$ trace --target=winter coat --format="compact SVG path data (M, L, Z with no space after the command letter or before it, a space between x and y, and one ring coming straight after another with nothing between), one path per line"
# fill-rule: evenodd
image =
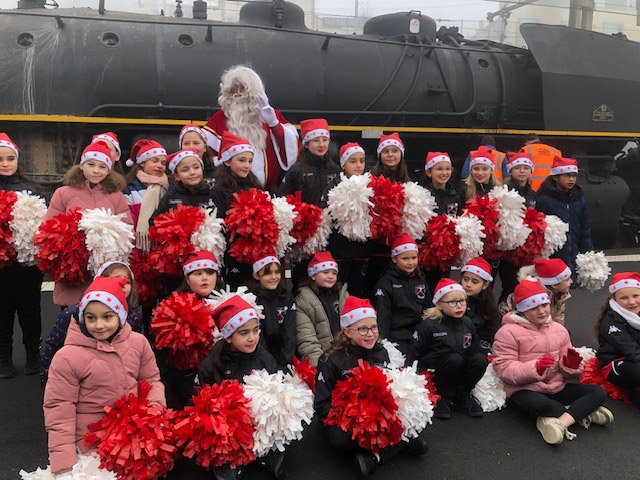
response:
M483 197L487 195L495 186L491 180L485 184L480 184L474 180L476 188L476 197ZM467 191L468 187L464 180L460 185L459 191L462 199L465 204L468 201L467 196Z
M324 307L317 295L308 287L301 287L295 299L296 309L296 339L298 352L303 359L308 359L313 366L317 366L318 360L324 351L328 349L333 339L333 336L329 319ZM348 294L346 285L343 285L339 293L339 310L341 312Z
M565 314L566 302L572 295L568 292L564 293L560 292L555 292L545 287L545 289L549 295L551 302L550 306L551 310L551 316L552 320L562 325L565 325ZM503 317L508 313L516 311L516 305L513 297L513 293L511 293L498 305L498 309L501 316Z
M571 369L564 365L563 357L572 346L569 334L565 327L549 318L544 325L534 325L523 317L515 313L511 313L504 316L502 326L498 331L494 339L493 348L493 367L496 373L505 383L505 390L508 396L520 390L530 390L546 394L554 394L562 390L567 382L567 378L576 378L582 373L582 367ZM557 362L540 375L536 371L536 363L542 356L553 356Z
M502 317L498 312L493 318L485 319L478 310L478 299L470 296L467 299L467 310L466 314L472 321L479 339L479 348L485 353L490 353L495 334L501 326L501 321Z
M230 193L214 187L209 194L214 205L217 209L217 217L224 219L229 208L234 199L234 193L239 192L248 191L251 187L248 177L243 179L238 178L236 179L237 189L235 192Z
M621 359L640 364L640 331L632 327L621 315L614 311L607 305L604 317L600 325L598 337L599 346L597 352L597 357L602 368L615 360Z
M22 178L16 173L12 175L8 176L4 176L0 175L0 190L9 191L13 191L17 192L26 191L33 195L37 195L42 196L42 195L37 186L30 182Z
M506 184L510 190L516 191L517 193L525 199L525 206L526 208L530 207L535 208L536 206L536 191L531 187L531 183L527 182L524 186L521 186L512 179L510 179Z
M154 356L148 341L143 335L131 331L131 327L126 322L111 342L99 341L84 334L76 322L71 321L64 347L54 356L44 396L44 419L48 437L49 456L52 473L57 474L71 469L77 460L76 447L83 451L88 451L83 439L89 424L99 421L104 415L104 406L113 407L116 401L124 395L138 392L137 383L144 380L152 385L148 396L149 402L156 405L165 405L164 388L161 383Z
M213 207L213 202L210 198L210 190L204 181L193 190L185 186L181 182L177 182L170 186L166 194L161 200L156 210L153 214L150 220L150 225L153 225L154 219L159 215L165 213L181 204L186 206L207 207Z
M279 369L285 369L291 362L296 350L296 306L292 294L280 286L274 292L261 288L254 292L257 298L257 304L262 305L264 318L260 320L261 328L260 342L275 359Z
M244 376L248 375L254 370L259 370L263 369L270 373L275 373L278 369L276 362L272 355L259 343L253 353L245 353L233 350L230 344L224 340L220 340L222 347L214 348L205 359L200 366L196 379L196 385L211 385L219 383L218 378L236 380L242 383ZM223 367L225 371L217 371L215 356L219 353L220 357L220 363Z
M457 189L453 188L450 183L446 184L445 189L439 189L434 186L430 178L425 176L420 183L420 185L427 189L434 197L438 207L437 213L455 216L461 212L465 204L463 197L460 194Z
M337 382L345 379L351 375L351 370L358 366L359 360L362 360L370 365L384 368L388 366L390 359L387 351L380 343L376 343L372 349L366 349L358 346L350 342L345 349L334 352L328 357L323 356L319 361L318 366L316 382L316 389L314 401L314 408L316 413L320 419L326 418L331 409L331 398L332 392Z
M277 196L284 196L295 193L297 191L301 191L301 198L303 202L319 206L324 208L327 204L327 193L331 189L339 182L340 167L327 159L308 154L303 168L301 162L295 163L287 172L277 192ZM304 179L301 179L300 170L304 168Z

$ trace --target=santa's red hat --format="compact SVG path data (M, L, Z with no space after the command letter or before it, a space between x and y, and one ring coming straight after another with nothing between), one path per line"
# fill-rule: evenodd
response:
M564 158L556 156L553 160L552 165L550 172L551 176L570 173L578 173L578 164L576 159L570 158Z
M211 269L219 272L219 265L217 259L213 253L203 250L190 253L183 262L182 266L184 275L186 276L194 271L202 269Z
M517 285L514 291L514 299L517 311L521 312L525 312L541 305L550 303L550 298L544 286L539 281L532 281L524 279Z
M316 274L323 271L329 270L333 270L338 271L338 265L332 256L330 252L318 252L313 255L310 261L307 269L309 278Z
M79 322L84 323L83 313L89 303L94 301L99 302L108 307L118 315L120 322L120 326L125 324L128 314L128 306L124 290L124 286L128 283L127 279L122 278L102 277L96 277L87 289L78 305L79 311Z
M226 131L222 134L219 156L219 163L223 163L229 160L235 156L245 152L249 152L254 153L254 150L249 141L243 138Z
M449 293L459 291L466 294L466 293L461 285L450 278L444 277L438 283L432 300L434 304L436 303L443 297Z
M233 295L232 297L223 302L214 309L212 315L216 325L224 338L229 338L235 331L248 322L255 319L259 321L259 315L256 309L239 295Z
M554 258L552 259L538 259L534 260L534 267L539 280L544 285L556 285L571 277L571 271L564 261L558 258Z
M204 129L193 123L189 123L184 126L181 130L179 137L179 148L182 148L182 142L185 135L190 132L194 132L198 134L202 138L206 146L206 135Z
M134 275L132 270L129 264L125 262L119 261L107 261L101 265L96 271L94 277L103 276L104 271L112 265L116 265L121 266L127 270L128 270L130 276L133 281Z
M200 163L204 169L204 164L198 153L192 150L181 150L168 156L168 166L169 170L173 173L181 161L189 157L193 157L197 159Z
M141 164L154 157L168 154L161 144L153 140L147 139L142 139L134 144L131 150L131 158L126 161L126 165L129 167L133 166L135 158L135 163Z
M612 281L609 287L609 292L614 293L619 290L623 288L640 288L640 274L633 272L622 272L616 274L612 277Z
M394 132L393 134L387 135L381 134L379 142L377 149L377 153L378 157L379 157L383 149L389 146L393 146L397 147L401 152L403 156L405 152L405 148L403 143L398 133Z
M489 282L493 281L492 273L492 269L489 263L485 259L478 257L473 259L461 268L461 272L467 272L472 273L478 276L484 280Z
M94 143L102 140L106 140L111 142L118 153L121 153L121 148L117 136L114 132L105 132L92 136L92 143Z
M82 153L81 158L80 165L81 165L88 161L98 161L104 163L111 170L113 163L107 144L102 140L92 143L86 147Z
M375 310L368 299L363 299L353 296L348 296L345 301L340 318L340 324L341 328L346 328L365 318L372 318L376 319L377 315Z
M300 124L301 135L302 139L302 143L305 144L314 139L322 136L330 138L329 126L326 120L322 118L315 119L302 120Z
M281 264L278 258L274 255L270 255L259 259L255 262L253 263L252 268L254 273L256 273L260 271L263 267L272 263L277 263L275 264L281 265Z
M425 162L425 170L433 168L437 163L443 162L447 163L451 165L451 161L449 155L443 152L428 152Z
M406 233L401 233L395 237L392 243L391 256L394 257L402 253L413 251L418 252L418 247L415 241Z
M16 157L19 157L19 150L18 146L14 143L6 133L2 132L0 132L0 147L5 147L10 149L15 153Z
M484 146L480 146L471 156L470 163L470 169L475 165L486 165L492 168L492 172L495 168L495 165L493 161L493 155L492 150Z
M340 167L343 168L348 159L353 155L357 153L365 153L363 148L357 143L353 142L350 142L343 145L340 149L339 153L339 157Z
M534 169L534 164L532 160L531 155L527 152L508 152L508 156L507 171L509 172L516 166L522 165L525 166L529 166L533 173Z

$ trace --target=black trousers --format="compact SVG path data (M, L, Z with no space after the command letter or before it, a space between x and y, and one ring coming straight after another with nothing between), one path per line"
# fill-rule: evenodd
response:
M434 376L434 380L439 394L450 399L459 396L464 396L469 395L471 391L484 374L488 364L486 354L479 352L464 356L458 353L452 353L444 355L437 362Z
M13 351L13 331L16 312L18 316L18 320L23 336L23 343L27 352L37 353L40 347L42 326L41 319L41 289L43 274L36 266L23 266L17 262L0 269L0 359L10 359Z
M366 285L367 259L336 259L339 267L338 276L338 280L348 285L348 290L349 294L360 298L364 298L366 291Z
M502 287L502 291L499 297L498 303L499 303L506 299L509 294L513 293L514 290L518 283L517 275L520 268L513 265L513 264L503 259L501 259L497 269L500 276Z
M354 453L364 451L352 437L337 426L331 426L326 429L329 441L333 448L344 451ZM409 443L405 441L402 441L381 453L380 463L387 463L399 453L406 448Z
M613 361L612 368L607 378L608 381L621 387L630 388L640 386L640 364L625 360L620 361Z
M391 262L391 257L387 255L373 255L368 259L365 283L365 298L373 299L374 290L377 283L384 274Z
M515 407L523 411L536 416L553 417L558 417L567 412L578 422L594 411L603 404L607 396L606 391L601 386L595 385L578 384L568 383L562 390L555 394L545 394L528 390L521 390L511 395L509 402Z
M307 270L310 259L304 259L298 262L291 262L291 273L292 291L294 295L298 292L301 282L308 278L308 274Z

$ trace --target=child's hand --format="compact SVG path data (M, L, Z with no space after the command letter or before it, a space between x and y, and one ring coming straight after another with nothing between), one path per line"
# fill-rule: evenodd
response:
M539 358L537 362L536 363L536 368L538 375L542 376L546 370L550 367L555 363L555 359L551 356L546 355L544 356Z
M574 370L579 368L582 361L581 355L573 348L569 348L567 352L563 357L563 362L565 367L569 368Z

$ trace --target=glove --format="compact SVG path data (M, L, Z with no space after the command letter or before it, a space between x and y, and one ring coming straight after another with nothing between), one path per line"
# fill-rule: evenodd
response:
M536 363L536 368L538 375L542 376L546 370L550 367L555 363L555 359L551 356L546 355L544 356L539 358L537 362Z
M279 122L274 109L270 106L268 98L265 93L261 93L255 97L257 104L259 109L258 112L262 120L270 126L268 127L275 127Z
M569 368L574 370L579 368L582 361L581 355L573 348L569 348L567 352L563 357L563 362L565 367Z

